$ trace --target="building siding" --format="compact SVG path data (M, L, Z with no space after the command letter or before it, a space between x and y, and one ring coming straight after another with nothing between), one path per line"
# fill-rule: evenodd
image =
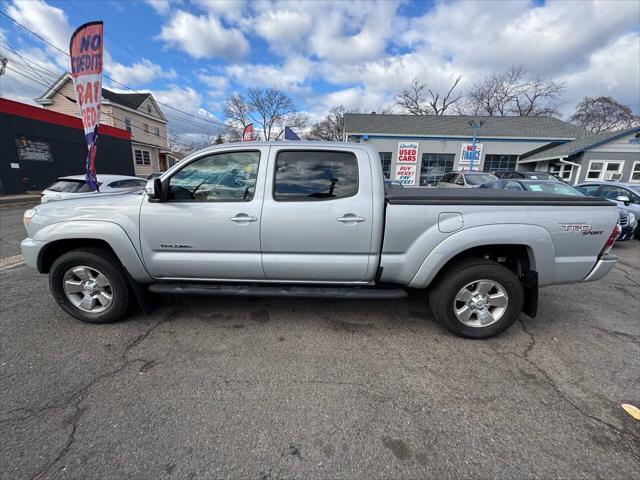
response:
M472 143L472 138L448 139L432 139L421 137L408 137L395 136L389 139L378 136L370 136L366 142L375 146L379 152L391 152L391 161L390 178L393 178L397 162L398 143L412 141L419 142L415 187L419 185L422 157L423 153L438 153L455 154L453 170L461 169L460 162L461 150L463 145ZM523 140L511 139L507 141L501 141L497 139L490 140L480 138L476 141L483 145L479 166L480 171L484 166L485 155L490 154L518 155L528 152L548 143L550 140Z
M147 99L140 105L140 113L113 103L108 102L101 105L101 112L100 123L121 129L126 130L125 118L129 118L131 122L131 143L135 174L139 176L147 176L152 172L160 170L159 160L160 152L168 150L166 122L159 118L155 119L148 115L159 117L161 115L152 99ZM69 100L75 98L72 80L68 78L51 98L51 103L42 106L46 109L73 116L79 117L77 102ZM135 150L149 150L152 165L135 165ZM149 133L145 132L145 123L149 128ZM159 134L155 135L156 127Z

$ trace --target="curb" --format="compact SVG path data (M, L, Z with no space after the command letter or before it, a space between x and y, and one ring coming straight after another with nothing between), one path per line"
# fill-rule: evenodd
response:
M26 203L39 202L41 197L38 195L24 195L20 196L14 196L0 197L0 205L11 204L22 203Z

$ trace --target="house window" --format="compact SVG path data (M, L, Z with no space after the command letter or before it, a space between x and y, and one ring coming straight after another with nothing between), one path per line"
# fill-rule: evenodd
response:
M147 104L147 112L150 113L152 112L152 108L150 104Z
M392 153L390 152L379 152L382 168L383 172L383 176L386 178L390 178L391 161Z
M637 162L634 162L629 180L631 182L636 183L640 183L640 161L635 161Z
M148 134L149 132L149 125L147 124L143 124L143 129L144 133Z
M455 158L455 154L433 153L423 153L422 158L420 174L420 186L435 185L445 173L452 172Z
M137 149L134 151L135 155L135 159L136 165L149 165L151 164L150 157L150 152L146 150L137 150Z
M589 164L586 180L597 180L620 181L622 178L623 161L610 161L592 160Z
M563 164L553 164L549 166L549 172L557 176L565 181L569 181L571 177L573 169L573 165Z
M160 135L160 131L159 127L155 127L154 130L154 134L159 137Z
M132 130L131 123L131 118L128 117L124 117L125 130L126 129L130 134Z
M499 173L504 171L515 170L517 165L517 155L501 154L486 154L484 164L483 171L486 172L495 173L493 172Z

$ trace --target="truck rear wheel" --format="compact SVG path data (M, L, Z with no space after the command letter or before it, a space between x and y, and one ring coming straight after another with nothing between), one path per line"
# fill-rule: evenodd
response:
M513 272L499 263L485 259L467 259L459 262L444 272L430 291L430 304L435 317L456 335L467 338L481 339L495 336L510 327L516 320L522 311L524 300L524 291L521 283Z
M79 249L67 252L54 261L49 274L49 282L51 291L57 303L69 314L85 322L94 323L107 323L114 322L120 319L127 313L130 302L130 290L122 268L117 258L110 252L104 249Z

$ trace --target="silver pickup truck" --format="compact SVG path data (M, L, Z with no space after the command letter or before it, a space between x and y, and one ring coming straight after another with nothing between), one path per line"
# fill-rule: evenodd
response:
M145 310L152 295L177 293L211 295L288 296L394 300L406 295L408 289L427 290L434 316L456 335L473 338L492 337L510 326L521 313L536 315L538 286L598 280L613 268L617 258L608 252L618 233L616 206L604 199L482 189L385 189L378 151L366 144L303 142L255 142L218 145L193 154L147 185L144 192L54 202L25 211L24 222L29 236L21 244L26 263L41 273L48 273L52 295L64 310L85 322L102 323L121 319L137 301Z

